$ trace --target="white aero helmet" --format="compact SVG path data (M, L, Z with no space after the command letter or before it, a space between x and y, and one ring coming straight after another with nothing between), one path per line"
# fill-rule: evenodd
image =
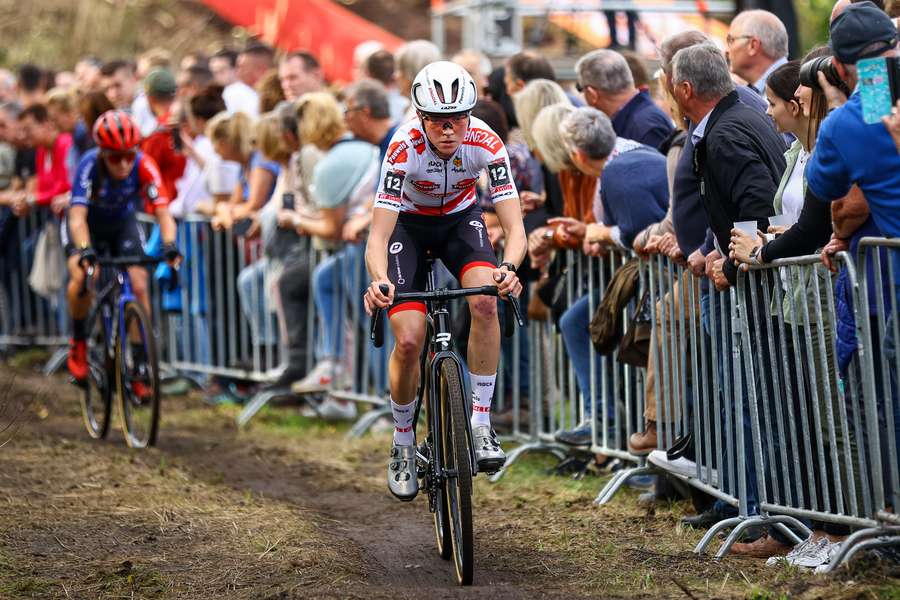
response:
M477 88L473 79L463 67L448 61L438 61L426 65L416 76L411 89L411 97L413 104L418 111L430 114L450 114L471 111L477 102Z

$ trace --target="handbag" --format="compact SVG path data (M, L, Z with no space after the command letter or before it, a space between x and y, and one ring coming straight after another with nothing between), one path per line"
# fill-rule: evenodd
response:
M63 272L64 260L59 231L59 224L52 219L45 224L36 244L34 258L28 280L30 286L35 293L48 300L55 298L62 287L64 277Z
M619 344L617 358L619 362L633 366L646 368L648 364L652 327L649 296L648 291L645 291L638 306L633 314L628 327Z

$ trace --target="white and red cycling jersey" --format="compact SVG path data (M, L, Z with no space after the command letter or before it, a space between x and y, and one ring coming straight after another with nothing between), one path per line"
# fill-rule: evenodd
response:
M487 170L490 199L494 203L518 196L513 180L507 151L499 136L482 120L470 116L469 126L464 141L447 161L438 156L427 139L418 120L414 119L399 127L391 139L382 167L375 207L410 214L437 216L457 213L471 207L477 200L476 183L482 171Z

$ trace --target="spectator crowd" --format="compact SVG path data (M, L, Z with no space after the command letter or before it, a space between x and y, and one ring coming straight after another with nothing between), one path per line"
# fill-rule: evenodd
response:
M588 420L556 435L558 441L576 448L591 445L591 421L603 390L591 384L592 359L599 370L603 355L589 353L591 309L602 302L604 290L580 285L573 304L558 301L565 250L601 257L614 248L646 258L656 254L684 267L667 302L661 302L649 346L663 349L669 332L663 312L679 312L688 295L677 291L702 282L696 299L705 332L732 326L710 309L709 294L735 287L741 268L820 252L827 267L836 271L835 253L855 250L863 236L900 236L900 108L875 125L863 121L857 61L897 55L899 5L890 16L881 2L837 0L828 41L790 61L787 30L774 14L760 10L744 11L732 20L724 51L698 30L678 33L659 42L657 71L633 51L605 49L590 51L576 62L574 83L559 81L548 59L527 49L498 64L470 49L451 57L482 87L473 114L490 125L507 146L528 232L528 257L520 272L530 319L554 319L561 334ZM354 53L354 80L341 86L325 80L317 57L305 50L282 54L253 39L243 49L175 57L162 48L118 60L79 59L71 71L54 72L31 64L0 75L0 285L19 264L18 221L39 213L51 220L64 216L79 158L95 145L90 132L99 115L112 108L128 111L141 128L141 151L157 163L172 215L178 220L201 219L257 250L231 283L255 346L271 349L278 331L286 350L279 373L266 389L306 394L350 386L349 357L364 331L347 333L348 306L358 303L369 280L362 260L379 171L396 127L417 115L408 100L413 78L425 65L443 58L440 49L425 39L408 42L394 53L373 42L360 45ZM627 451L641 457L660 447L664 414L658 414L659 352L650 352L644 379L645 426L628 440ZM774 529L732 551L762 558L788 553L791 543ZM824 283L834 286L838 312L822 316L853 327L846 267ZM731 505L711 501L686 524L704 528L734 514ZM315 413L328 419L354 419L356 404L328 397ZM490 240L500 251L503 234L485 191L483 206ZM857 345L839 333L821 347L836 347L839 365L848 363ZM787 358L791 340L816 334L803 319L787 314ZM900 445L900 411L895 392L879 399L893 405L893 420L883 428ZM803 281L783 280L785 294L815 307ZM797 390L822 388L814 373L795 373ZM873 351L894 356L895 342L887 331ZM770 315L751 315L752 325L771 336ZM187 265L203 248L180 237ZM816 534L832 543L849 532L818 527ZM830 66L804 78L806 64L825 58ZM528 371L529 344L523 339L519 367ZM312 344L306 328L314 318L319 332ZM203 325L201 347L217 334ZM898 306L897 290L888 290L888 306ZM599 454L594 460L600 468L614 460ZM753 221L753 234L734 224ZM327 259L310 261L312 252L324 252ZM523 376L521 392L528 395L529 377ZM209 272L200 277L222 278L222 272ZM812 405L812 396L792 401Z

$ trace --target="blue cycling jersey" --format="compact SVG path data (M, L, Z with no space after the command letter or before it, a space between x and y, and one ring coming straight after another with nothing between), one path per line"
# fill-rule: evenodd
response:
M87 206L89 222L123 221L142 208L148 211L167 204L169 200L161 195L161 179L158 167L150 157L138 151L130 172L124 180L116 180L107 174L102 179L97 175L101 160L98 147L85 153L78 166L73 184L71 206ZM99 189L94 192L94 185L100 185Z

